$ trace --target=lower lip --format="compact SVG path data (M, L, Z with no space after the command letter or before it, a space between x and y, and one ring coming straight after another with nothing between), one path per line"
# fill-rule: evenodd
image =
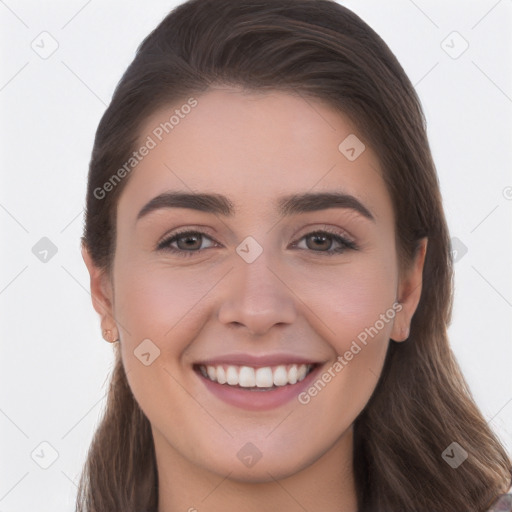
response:
M312 370L303 380L294 384L289 384L266 391L254 391L217 383L205 377L197 370L196 373L209 391L223 401L233 406L248 410L257 411L273 409L283 405L299 395L305 389L309 386L319 372L321 367L320 365Z

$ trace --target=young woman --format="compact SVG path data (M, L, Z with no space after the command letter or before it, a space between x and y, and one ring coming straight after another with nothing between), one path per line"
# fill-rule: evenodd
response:
M404 71L382 39L351 11L330 0L191 0L174 9L144 41L121 80L98 128L90 164L82 253L91 277L91 292L106 341L115 342L115 364L104 417L94 437L80 483L77 512L259 511L264 510L370 512L481 512L504 505L511 482L511 460L475 404L450 348L446 330L451 318L453 269L449 235L419 99Z

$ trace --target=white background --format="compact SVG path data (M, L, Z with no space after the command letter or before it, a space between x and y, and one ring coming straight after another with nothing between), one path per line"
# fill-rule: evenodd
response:
M37 1L0 0L1 51L0 82L1 155L0 218L2 237L0 284L1 329L0 336L0 512L56 512L73 510L78 477L102 407L113 360L112 347L102 339L98 318L91 304L88 273L79 252L88 165L95 131L116 84L133 57L137 45L177 3L172 1ZM427 118L430 141L439 176L451 235L468 249L456 264L456 287L454 316L450 331L452 346L478 404L490 423L512 454L512 145L511 141L512 97L511 61L512 4L510 0L447 1L405 0L387 1L344 2L380 34L397 56L419 93ZM40 58L30 45L45 30L58 41L58 50L47 59ZM46 441L58 452L58 459L47 469L42 469L30 456ZM42 237L48 237L59 251L45 264L32 253L32 248ZM442 47L458 52L463 41L451 32L456 31L470 44L467 50L455 60ZM46 458L51 450L43 445Z

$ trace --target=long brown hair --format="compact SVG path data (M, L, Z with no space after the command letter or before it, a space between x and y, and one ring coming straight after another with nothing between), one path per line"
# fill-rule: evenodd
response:
M510 486L512 462L475 403L450 347L446 333L452 315L453 267L449 235L437 176L427 139L425 118L417 94L401 66L383 40L353 12L331 0L189 0L171 11L141 43L135 57L121 79L97 129L90 163L83 242L98 267L110 273L115 251L117 202L130 176L126 176L101 199L97 193L135 150L143 121L158 108L204 92L213 84L241 86L248 90L282 90L321 100L350 118L379 157L395 211L396 245L402 270L413 260L421 237L429 237L420 302L411 322L410 336L406 343L390 343L385 364L375 391L354 424L354 464L359 512L450 511L482 512ZM81 478L76 508L77 512L156 512L158 504L157 468L150 424L136 402L128 384L117 346L105 413L93 438ZM468 457L456 470L443 460L442 453L455 441L468 453Z

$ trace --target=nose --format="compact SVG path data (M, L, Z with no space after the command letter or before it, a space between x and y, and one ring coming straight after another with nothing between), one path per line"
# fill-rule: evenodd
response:
M222 302L218 312L218 319L222 324L244 330L255 336L265 335L273 326L291 324L295 321L297 311L295 302L296 298L293 292L293 285L287 282L280 276L279 267L266 256L266 250L252 263L247 263L241 259L230 273L224 282L221 297Z

